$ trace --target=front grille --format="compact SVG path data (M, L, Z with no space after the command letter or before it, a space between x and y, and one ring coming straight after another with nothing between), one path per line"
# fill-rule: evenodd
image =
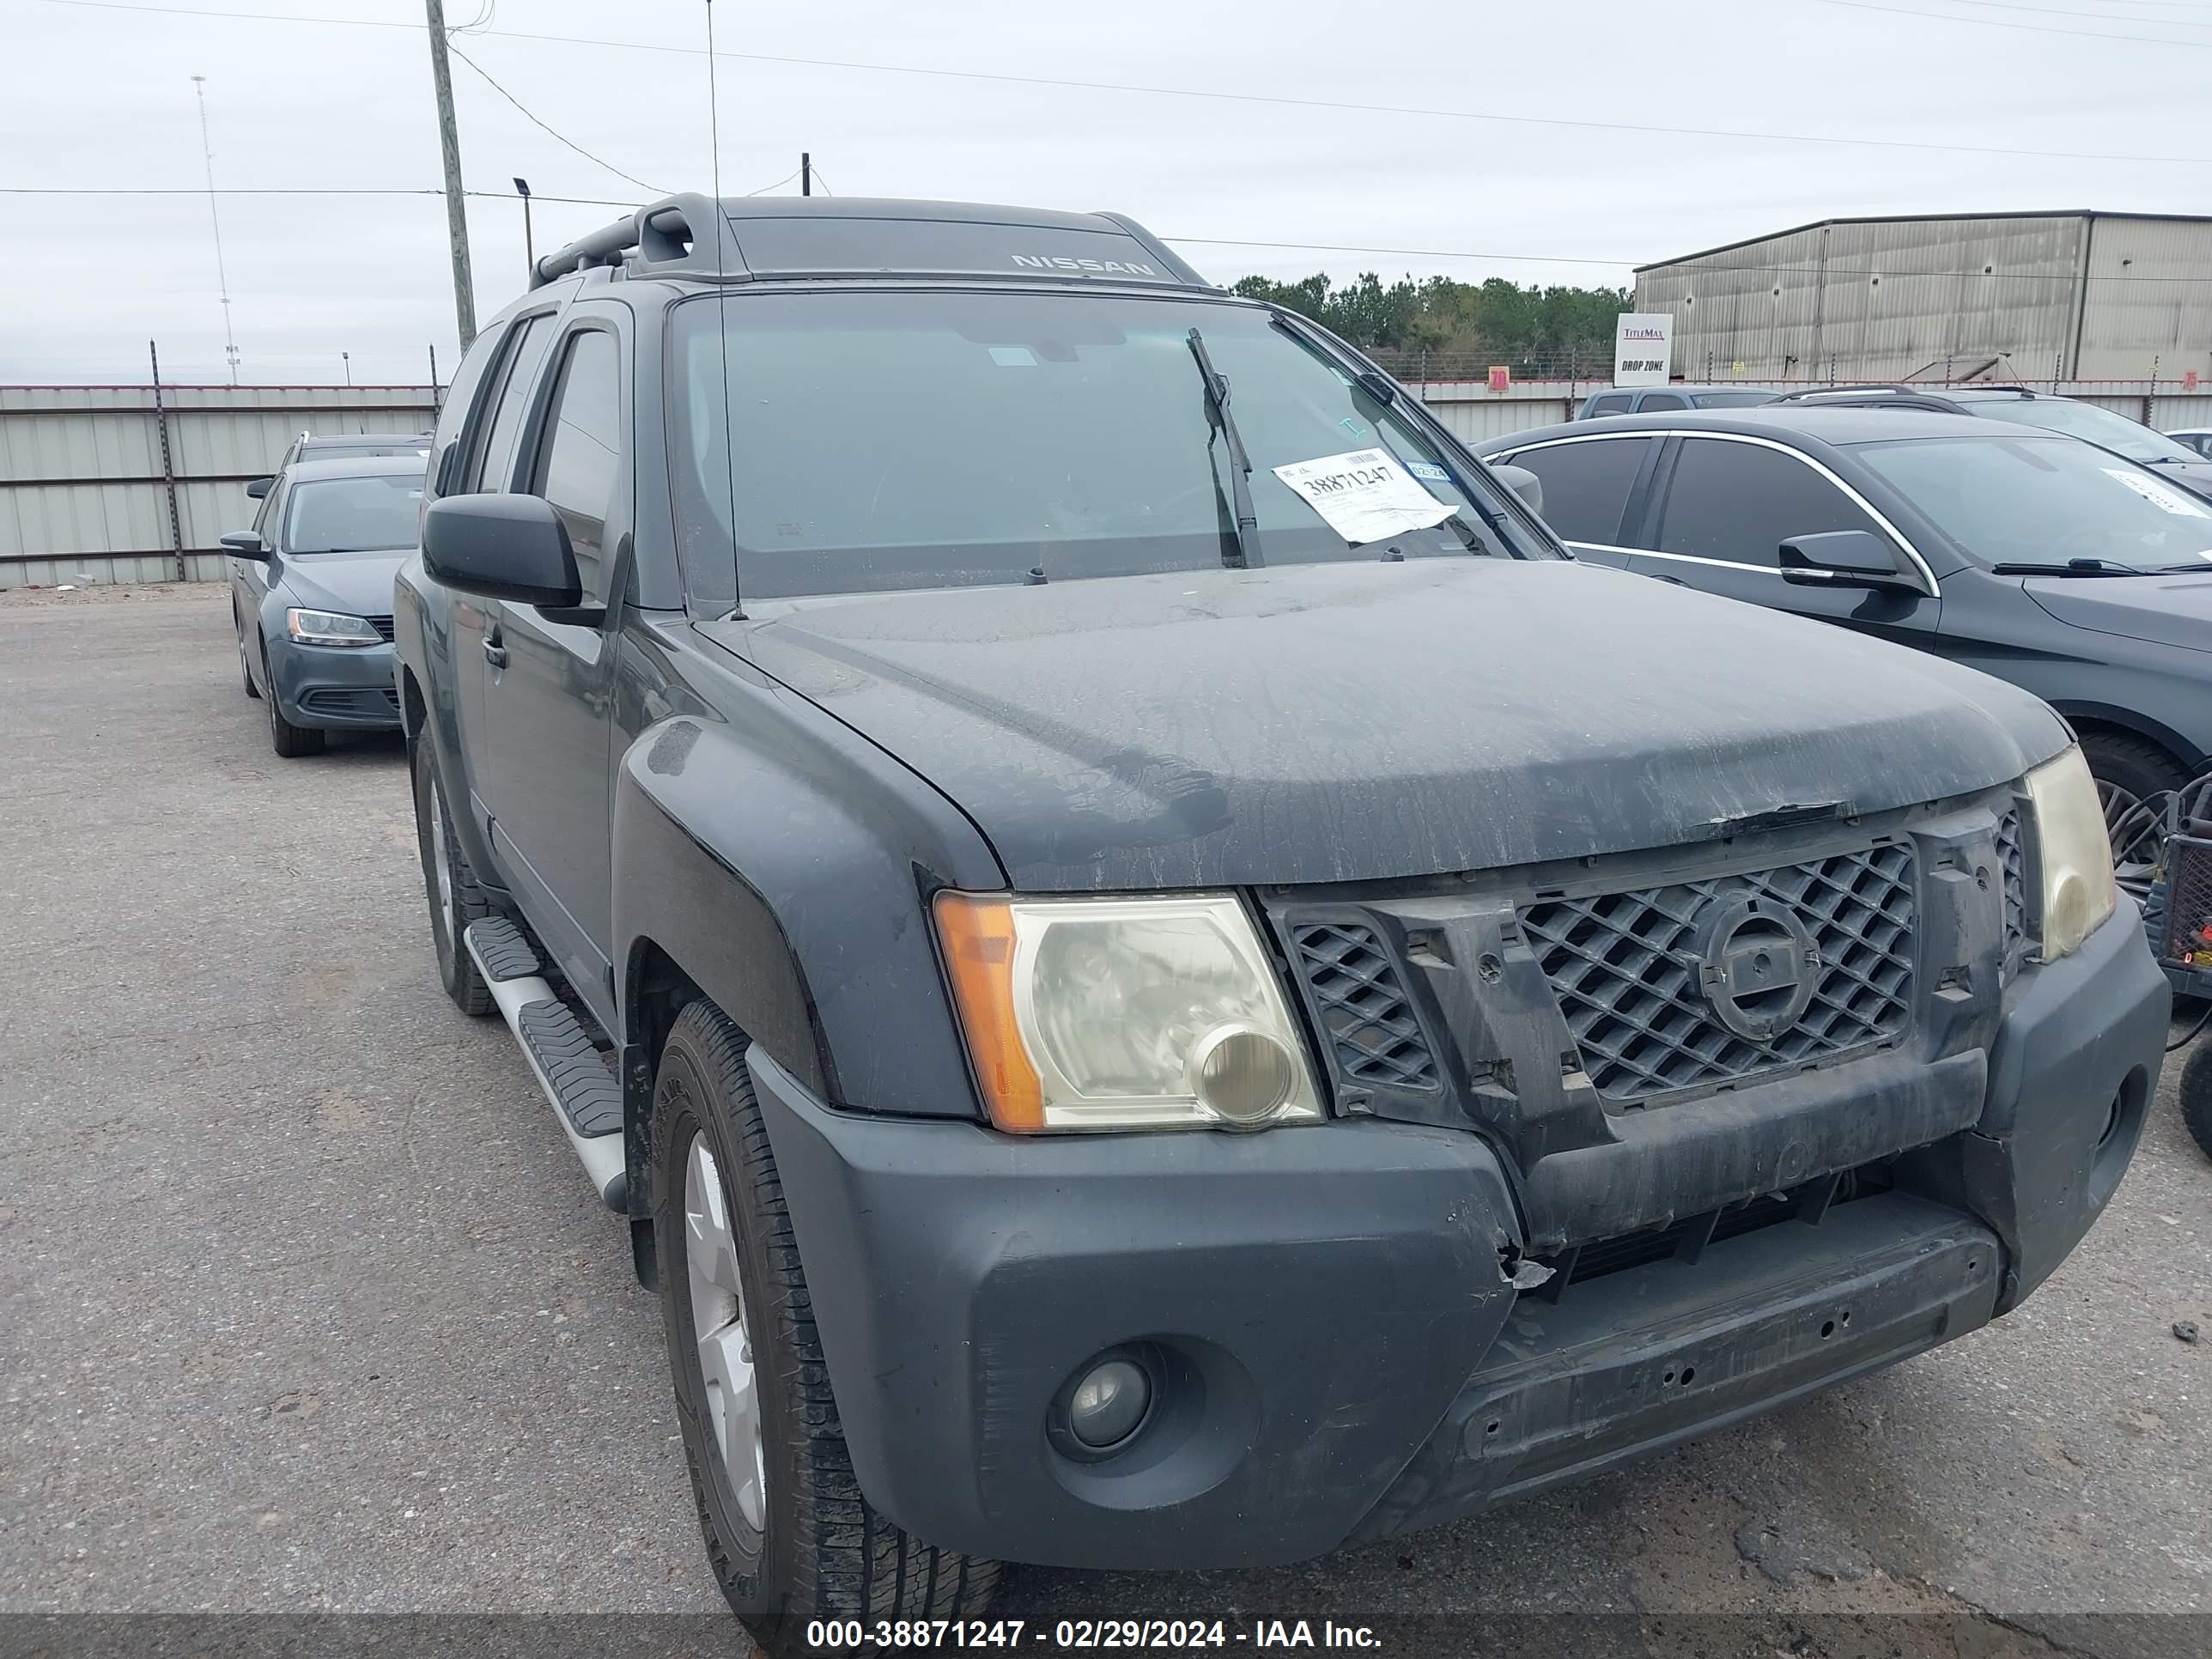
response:
M1906 843L1888 842L1860 851L1751 873L1584 897L1543 898L1521 909L1520 919L1573 1036L1581 1064L1601 1097L1623 1102L1735 1081L1893 1039L1908 1026L1911 1005L1916 916L1913 854ZM1804 927L1818 952L1808 1002L1793 1024L1764 1042L1741 1036L1723 1022L1700 985L1698 934L1712 908L1747 896L1774 902Z
M364 618L377 632L384 641L390 642L395 638L394 618L389 615L379 616L370 616Z
M2003 908L2003 960L2008 964L2027 939L2026 866L2020 813L2016 809L2005 811L1999 818L1995 839L2001 866Z
M1291 936L1317 1018L1332 1047L1339 1070L1348 1080L1423 1089L1437 1086L1437 1063L1393 963L1373 931L1356 924L1311 923L1292 927Z

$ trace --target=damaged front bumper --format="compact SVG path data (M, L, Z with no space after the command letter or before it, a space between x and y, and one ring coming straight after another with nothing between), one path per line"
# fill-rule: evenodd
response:
M956 1122L890 1121L830 1109L756 1048L751 1060L855 1474L876 1508L929 1542L988 1557L1075 1566L1194 1568L1278 1563L1479 1510L1503 1499L1607 1468L1949 1340L2014 1304L2078 1243L2125 1170L2160 1061L2168 994L2127 905L2074 956L2012 978L1990 1047L1931 1067L1892 1054L1653 1114L1593 1177L1635 1231L1560 1249L1530 1235L1523 1210L1562 1197L1515 1181L1487 1140L1462 1128L1358 1119L1245 1137L1202 1133L1020 1139ZM1070 1457L1053 1418L1086 1364L1113 1351L1143 1352L1158 1394L1146 1425L1111 1456ZM1777 1176L1767 1196L1697 1213L1674 1196L1704 1193L1746 1156ZM1867 1122L1925 1126L1917 1151L1865 1162ZM1536 1165L1571 1184L1582 1152L1564 1152ZM1553 1277L1528 1271L1522 1252L1542 1245ZM1623 1176L1668 1171L1665 1191Z

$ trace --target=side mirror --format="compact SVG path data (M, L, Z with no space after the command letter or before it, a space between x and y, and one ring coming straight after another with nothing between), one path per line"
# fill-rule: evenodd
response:
M581 599L580 574L565 526L553 507L540 496L520 494L456 495L433 502L423 515L422 555L425 573L441 584L475 597L554 609L575 608Z
M272 477L254 479L245 484L245 491L251 498L257 499L265 498L272 489L276 479Z
M1531 511L1540 516L1543 510L1542 481L1534 471L1507 463L1490 463L1490 469L1498 480L1511 489Z
M1796 585L1919 590L1920 584L1909 571L1895 545L1881 535L1865 530L1846 530L1796 537L1784 541L1779 547L1779 566L1784 581Z
M256 562L266 562L270 556L271 552L257 532L246 531L225 533L219 538L219 544L233 556Z

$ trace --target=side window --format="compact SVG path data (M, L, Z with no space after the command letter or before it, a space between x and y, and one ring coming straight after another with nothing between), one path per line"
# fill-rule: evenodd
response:
M496 324L477 336L448 386L431 444L431 482L434 489L441 461L448 445L460 441L470 428L471 412L481 401L479 394L489 367L501 357L501 345L507 330Z
M1655 392L1645 394L1638 406L1638 412L1648 412L1683 410L1689 406L1689 400L1682 395L1667 392Z
M605 524L615 489L621 458L621 392L619 350L616 337L604 329L586 329L571 336L554 398L544 425L530 490L554 506L567 527L587 598L602 598Z
M1830 481L1793 454L1751 443L1697 438L1683 440L1668 491L1656 545L1664 551L1767 568L1778 567L1780 542L1797 536L1851 529L1882 533L1878 525Z
M1620 545L1622 518L1636 479L1656 439L1645 437L1620 437L1559 443L1522 451L1510 457L1510 463L1534 472L1543 483L1543 518L1564 540Z
M1587 399L1581 412L1583 417L1587 418L1628 412L1632 400L1630 394L1623 392L1607 392L1595 395Z
M463 477L465 489L503 494L511 488L517 441L527 416L532 395L550 340L552 318L549 313L521 319L516 325L501 374L497 404L488 422L482 423L472 464Z

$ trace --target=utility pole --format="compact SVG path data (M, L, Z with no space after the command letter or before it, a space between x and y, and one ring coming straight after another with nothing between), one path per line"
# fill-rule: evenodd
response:
M476 333L466 214L441 0L425 0L442 155L458 331L463 352L471 346Z
M514 178L512 182L523 204L526 236L526 249L528 269L528 281L534 283L536 279L533 231L532 222L531 189L526 180L518 176Z
M204 90L205 76L195 74L190 77L194 84L203 139L204 160L226 337L225 356L232 386L239 383L240 352L235 344L213 172L212 157Z
M802 152L800 174L803 197L811 197L811 153Z

